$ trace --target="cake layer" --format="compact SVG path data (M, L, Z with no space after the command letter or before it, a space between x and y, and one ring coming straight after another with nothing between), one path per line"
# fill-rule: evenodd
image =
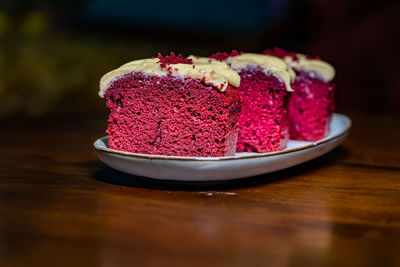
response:
M316 141L326 137L329 133L330 120L335 109L334 98L335 85L314 77L310 77L309 73L303 70L298 70L295 83L293 84L294 92L291 99L289 107L289 128L290 138L296 140Z
M257 152L261 153L281 150L286 147L288 139L287 108L290 94L283 83L275 76L271 74L267 74L259 67L249 66L240 71L241 80L241 84L238 90L244 102L239 122L239 132L237 150L239 152Z
M114 80L110 85L104 96L110 113L108 121L109 146L113 149L137 153L150 154L184 156L213 157L234 155L236 147L241 102L237 90L229 85L224 92L206 84L202 80L186 77L181 77L170 74L160 75L147 75L142 72L129 72L119 79Z
M292 90L291 85L295 78L295 74L282 59L274 56L240 52L234 50L230 53L218 52L209 57L213 60L219 60L225 62L238 72L241 78L241 82L238 88L239 93L243 101L242 111L239 122L239 132L237 150L239 152L257 152L261 153L281 150L286 147L288 139L287 108Z
M292 86L294 90L289 106L289 126L290 138L297 140L316 141L326 137L329 133L329 123L335 107L334 102L334 97L335 85L330 82L335 76L335 72L334 67L319 58L292 52L288 52L282 49L276 47L272 50L268 49L263 52L267 54L281 57L293 68L296 73L296 79Z

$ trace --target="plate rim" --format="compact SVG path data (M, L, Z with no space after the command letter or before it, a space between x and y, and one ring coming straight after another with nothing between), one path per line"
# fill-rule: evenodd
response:
M147 159L154 160L167 160L190 161L216 161L235 160L257 158L267 157L272 156L284 154L307 149L311 147L315 147L335 140L341 138L345 136L349 133L352 126L352 120L346 115L339 113L333 113L333 115L341 116L347 120L349 124L341 133L330 138L324 138L318 141L296 148L285 150L277 151L273 152L261 153L255 155L251 155L239 157L232 156L220 157L193 157L175 156L157 155L143 154L121 151L112 149L98 145L97 143L102 140L106 138L108 139L108 136L104 136L94 141L93 145L96 151L102 152L135 158Z

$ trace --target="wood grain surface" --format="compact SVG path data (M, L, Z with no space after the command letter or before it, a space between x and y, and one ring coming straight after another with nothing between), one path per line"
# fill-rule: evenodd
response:
M101 115L66 115L34 120L10 119L1 121L0 172L0 266L400 266L400 116L349 113L353 123L352 132L340 147L320 158L280 172L227 183L201 184L167 183L126 175L108 168L97 159L92 144L95 139L105 135L105 117Z

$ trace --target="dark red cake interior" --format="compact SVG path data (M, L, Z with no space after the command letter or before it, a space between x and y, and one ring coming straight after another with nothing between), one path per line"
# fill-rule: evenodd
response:
M237 151L256 152L264 152L277 151L285 148L288 140L287 109L289 98L289 94L283 82L272 74L265 73L260 67L249 67L240 71L241 83L238 89L241 96L244 101L240 118L239 127L239 133Z
M224 93L212 86L205 84L199 80L190 78L182 78L170 75L162 76L151 76L140 73L130 73L114 81L106 92L105 97L107 106L110 111L108 122L109 146L113 149L137 153L150 154L206 157L234 155L236 146L238 121L240 113L241 102L237 90L229 85Z
M290 139L301 140L316 141L325 137L329 134L331 117L335 108L334 101L334 93L335 85L332 83L325 82L321 79L310 76L310 73L300 70L296 70L296 81L292 86L294 90L289 107L289 125Z
M240 116L239 127L239 132L237 148L237 152L270 152L285 149L288 139L287 108L290 94L288 93L284 83L272 73L265 73L263 69L249 64L247 68L240 70L241 82L238 88L239 93L243 101L242 111ZM234 57L244 53L233 49L231 53L219 52L209 56L218 60L223 61L230 57Z
M326 82L314 72L309 72L299 69L294 68L296 75L296 79L292 87L294 90L289 106L289 128L290 138L297 140L316 141L326 137L329 133L330 120L335 108L334 101L334 94L335 84L328 82ZM294 60L298 60L296 52L288 52L280 48L276 47L272 50L268 49L262 53L283 58L290 55ZM306 59L320 59L320 57L313 57L306 54Z

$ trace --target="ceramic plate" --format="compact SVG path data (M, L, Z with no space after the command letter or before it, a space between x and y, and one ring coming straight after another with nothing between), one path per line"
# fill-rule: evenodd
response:
M109 149L108 144L108 137L103 137L95 141L94 144L98 157L107 165L112 168L123 172L140 176L165 180L178 181L218 181L235 179L253 176L285 169L315 158L328 152L340 144L349 132L351 125L351 121L349 117L341 114L335 113L332 118L331 123L331 130L329 136L316 142L297 141L289 140L287 148L281 151L266 153L248 153L246 152L238 153L234 156L224 157L187 157L152 155L131 153Z

